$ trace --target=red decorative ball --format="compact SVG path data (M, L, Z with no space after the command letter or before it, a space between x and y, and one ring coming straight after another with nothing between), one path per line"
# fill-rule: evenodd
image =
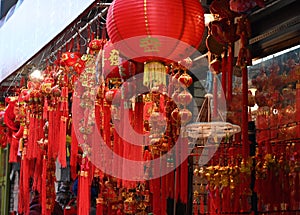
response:
M122 0L115 0L110 7L107 16L107 31L109 36L114 44L132 38L139 38L122 45L122 52L126 57L131 58L135 55L139 57L144 56L144 58L139 58L139 61L160 60L172 59L177 61L185 58L191 55L193 51L189 48L197 49L202 40L204 29L204 14L203 9L199 0L191 0L187 1L175 0L158 1L154 0L130 0L126 1ZM177 15L167 16L170 14L175 14ZM183 43L178 43L179 40Z
M79 59L80 61L80 53L70 52L64 52L61 56L61 63L62 65L71 66L75 65L75 64Z
M89 46L90 50L98 52L99 50L103 48L104 44L108 41L105 39L94 39L90 41Z
M191 111L188 111L190 110L183 108L185 109L181 109L179 112L180 120L181 120L181 124L185 125L187 123L192 119L192 115Z
M188 88L193 82L193 80L191 76L186 73L183 73L178 79L180 83L182 83L186 87Z
M179 103L185 106L191 103L191 102L193 98L192 95L187 91L185 90L181 92L178 96Z

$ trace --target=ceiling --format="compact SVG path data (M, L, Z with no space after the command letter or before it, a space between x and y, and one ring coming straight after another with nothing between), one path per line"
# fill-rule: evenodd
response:
M252 37L250 40L251 50L254 58L261 58L292 46L300 44L300 0L265 0L266 6L265 8L255 8L249 15L252 27ZM26 77L28 72L32 67L32 65L37 64L45 63L43 58L49 54L54 52L60 47L70 38L75 34L77 30L83 27L94 18L96 14L103 10L104 6L100 4L96 5L72 23L68 27L65 32L53 39L41 52L36 54L30 61L30 65L23 68L22 75L19 70L15 72L3 82L1 83L0 90L0 98L6 96L4 94L9 86L14 86L14 82L18 82L22 76ZM209 6L213 0L200 0L207 14L209 11ZM100 22L105 23L105 12L98 20L98 25ZM86 31L82 31L81 38L86 37ZM108 5L112 0L103 2ZM93 29L93 24L91 24Z

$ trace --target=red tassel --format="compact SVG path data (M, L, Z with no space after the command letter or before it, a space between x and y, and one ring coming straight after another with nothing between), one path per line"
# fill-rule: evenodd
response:
M166 176L162 176L161 179L161 213L164 214L167 212L167 194L166 196L167 192L166 187L168 186L166 182L166 178L167 180Z
M45 155L43 157L43 161L42 166L43 164L42 173L42 187L41 198L41 202L42 214L44 215L48 213L46 211L47 207L46 205L47 201L47 197L46 193L47 185L47 159Z
M201 196L200 199L200 214L204 214L205 212L204 200L204 196Z
M61 94L61 103L60 112L61 110L64 114L66 113L67 115L69 111L68 108L68 87L62 87Z
M89 214L90 206L90 190L89 183L88 170L89 172L88 165L88 160L87 158L83 158L82 160L82 164L80 173L79 178L79 187L78 192L79 190L78 201L78 215L85 215Z
M216 186L215 189L215 198L216 212L218 215L220 212L221 204L221 200L220 196L221 198L220 194L220 190L218 186Z
M66 154L66 137L67 121L67 117L63 116L61 116L60 125L60 130L59 147L59 154L58 159L61 164L62 168L66 168L67 167Z
M32 159L33 157L33 149L34 151L33 147L34 141L35 125L35 120L32 114L30 114L29 119L28 135L27 152L27 157L28 159Z
M104 210L103 203L101 202L96 204L98 205L97 206L96 211L97 211L97 215L103 215L103 208Z
M232 84L233 68L233 61L232 48L230 45L228 48L227 68L227 77L228 81L227 86L227 96L229 103L232 99Z
M41 179L43 168L43 156L41 153L38 157L37 155L36 161L33 163L35 164L33 178L33 190L37 190L40 194L41 192L41 183L42 177Z
M52 158L54 149L54 137L53 139L55 129L54 128L54 112L52 109L50 112L49 110L49 114L48 129L48 141L47 156L49 159Z
M163 214L161 210L161 201L160 190L161 186L160 182L160 178L155 178L157 179L153 179L149 182L151 183L151 187L150 191L152 192L153 196L153 214Z
M71 141L71 154L70 161L71 171L71 175L72 179L75 179L77 176L77 164L78 148L78 143L75 131L74 125L72 122Z
M193 215L198 215L199 212L198 207L198 203L196 198L194 198L193 203Z
M230 188L231 187L227 186L223 188L222 193L223 197L222 195L222 212L230 212L230 201L231 203L230 194Z
M28 214L29 212L30 196L29 179L29 160L27 159L26 152L26 147L24 147L23 150L22 154L21 169L20 180L20 184L19 201L18 199L19 204L18 211L20 214L25 213L23 214Z
M182 202L186 204L188 200L188 161L184 157L188 152L188 139L184 137L183 137L179 143L180 144L182 149L181 154L181 160L183 161L180 167L181 172L180 175L181 176L180 181L180 194Z
M248 139L248 74L247 67L245 66L243 67L242 68L242 105L242 139L243 153L243 157L245 161L249 156L250 150L250 145Z

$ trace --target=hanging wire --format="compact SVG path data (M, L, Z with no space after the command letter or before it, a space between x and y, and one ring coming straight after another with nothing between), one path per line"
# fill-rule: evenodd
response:
M63 49L66 45L67 44L78 35L82 37L83 36L79 35L93 23L97 20L99 16L107 12L108 11L108 7L105 8L98 14L85 25L78 30L73 36L66 41L53 52L53 54L56 54L58 50L59 50ZM65 32L64 37L66 34ZM59 42L61 41L60 39Z
M14 78L10 83L9 87L7 89L4 94L5 98L7 96L10 90L14 83L15 84L17 80L17 77L18 79L20 75L21 76L25 70L25 68L23 68L16 74L18 75L14 76Z

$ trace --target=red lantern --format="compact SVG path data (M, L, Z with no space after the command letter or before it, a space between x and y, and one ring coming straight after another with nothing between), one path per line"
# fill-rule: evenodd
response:
M182 83L186 87L188 88L193 82L193 81L192 77L185 72L178 78L178 79L180 83Z
M64 52L61 57L61 64L68 66L71 66L76 65L74 64L80 60L80 55L79 53L71 52Z
M96 53L100 51L99 50L103 48L104 44L108 41L105 39L93 39L91 42L90 40L89 47L91 51L95 51Z
M192 96L188 91L185 90L183 91L178 95L179 103L183 105L184 106L185 106L189 105L192 101L193 97Z
M179 112L180 120L181 120L181 124L185 125L187 123L192 119L192 115L191 111L185 108L183 110L182 108Z
M193 47L197 49L202 40L204 29L204 15L202 6L198 0L191 0L187 1L175 0L158 1L152 0L130 0L126 1L120 0L115 0L110 7L107 16L107 28L108 34L114 44L121 41L131 38L137 39L125 43L120 50L125 56L131 58L145 56L144 58L139 58L139 61L160 60L170 59L178 61L191 55L193 51L189 48ZM178 43L179 40L183 43ZM174 14L171 16L167 15Z

